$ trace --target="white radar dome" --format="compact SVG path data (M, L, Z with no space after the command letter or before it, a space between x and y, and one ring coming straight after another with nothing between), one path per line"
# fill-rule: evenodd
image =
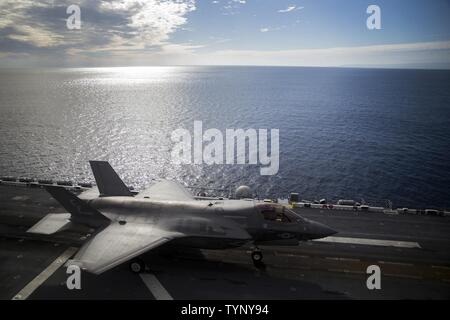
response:
M250 187L243 185L237 188L235 192L235 196L237 199L248 198L252 198L252 192L250 188Z

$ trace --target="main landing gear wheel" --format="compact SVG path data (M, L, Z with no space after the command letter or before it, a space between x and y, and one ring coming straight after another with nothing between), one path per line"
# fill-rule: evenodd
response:
M131 271L132 272L138 274L138 273L142 273L145 269L145 263L140 259L134 259L130 262L129 267Z
M256 250L251 253L251 257L254 263L258 263L262 262L263 256L261 251L257 250Z

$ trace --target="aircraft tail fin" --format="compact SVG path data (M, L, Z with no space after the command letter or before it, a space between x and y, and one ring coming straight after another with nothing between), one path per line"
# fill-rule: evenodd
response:
M95 227L101 226L109 223L111 221L97 210L84 201L79 198L63 187L55 186L46 186L45 189L71 214L70 220L76 223L79 223L90 226Z
M100 196L132 196L132 194L128 188L120 178L111 166L107 161L90 161L91 168L95 178L98 188Z

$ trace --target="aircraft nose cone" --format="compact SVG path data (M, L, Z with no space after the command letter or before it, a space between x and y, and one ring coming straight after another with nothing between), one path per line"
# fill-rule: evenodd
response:
M312 221L311 223L311 227L314 238L318 239L326 237L333 235L337 233L337 231L323 224L318 222Z

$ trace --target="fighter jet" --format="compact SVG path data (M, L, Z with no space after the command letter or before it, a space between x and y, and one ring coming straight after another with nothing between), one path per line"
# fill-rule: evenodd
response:
M51 234L67 229L74 225L83 225L95 230L68 265L74 264L91 273L100 274L127 261L131 271L138 273L145 270L145 265L140 256L149 251L169 242L176 245L208 249L225 249L248 245L254 247L251 256L255 263L261 263L263 256L258 246L263 245L298 245L299 241L303 241L326 237L336 233L336 231L320 223L306 219L291 210L288 206L276 203L267 203L251 199L210 199L198 200L181 185L173 181L163 180L155 183L138 194L132 193L107 161L89 161L99 190L89 190L77 196L64 188L56 186L46 186L46 190L69 212L61 214L49 214L27 231L32 233Z

